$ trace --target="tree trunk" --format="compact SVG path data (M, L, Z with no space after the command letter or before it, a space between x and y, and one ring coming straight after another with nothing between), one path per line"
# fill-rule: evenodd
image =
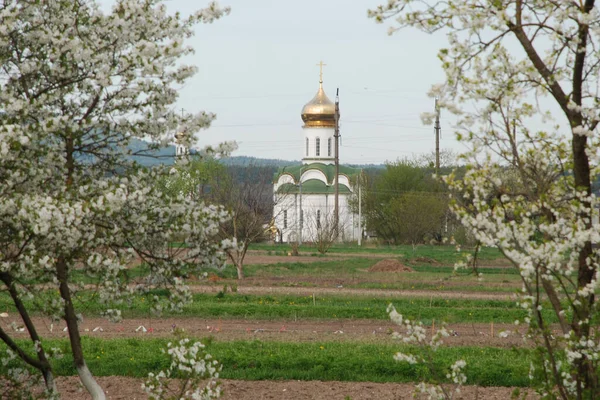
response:
M44 379L47 391L51 393L58 393L54 379L52 369L45 352L41 344L41 340L29 315L26 308L22 302L15 287L13 277L7 273L0 274L0 279L5 284L18 311L27 329L31 339L33 342L38 344L37 350L37 354L39 362L32 363L33 360L28 357L24 357L24 353L20 350L16 351L20 358L30 365L38 369L41 373ZM6 341L7 337L2 337L6 344L15 350L16 343L13 347Z
M243 266L242 262L236 261L236 266L238 278L238 280L240 280L244 279Z
M73 305L70 290L68 286L68 267L64 258L59 258L56 265L57 275L59 283L59 288L60 294L64 301L65 321L67 325L74 363L81 381L85 388L91 395L93 400L105 400L106 398L102 389L95 380L88 368L84 359L77 319Z

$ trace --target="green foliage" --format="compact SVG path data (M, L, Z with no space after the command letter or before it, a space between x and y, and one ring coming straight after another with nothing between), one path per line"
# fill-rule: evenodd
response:
M325 342L317 343L290 343L251 341L218 342L207 344L207 352L223 364L221 377L227 379L260 380L275 379L358 381L381 382L411 382L434 379L427 370L419 366L396 362L391 355L398 351L420 351L403 345ZM170 339L141 339L137 338L104 340L95 338L83 337L84 352L89 355L88 362L91 371L97 376L121 376L144 377L149 373L167 369L169 362L168 356L160 351ZM468 383L484 386L527 386L529 382L527 375L532 351L528 349L511 350L487 347L445 347L440 349L434 363L442 369L457 358L463 358L467 363ZM68 342L64 340L44 340L45 347L61 347L67 355L54 363L57 375L77 375L71 357L68 353Z
M423 243L432 239L441 240L448 209L448 202L444 186L433 177L431 169L422 167L408 160L403 160L387 164L385 170L371 182L366 184L363 193L363 208L368 230L374 231L378 237L388 243L397 244L401 243L414 245Z
M172 167L172 172L169 178L162 180L157 183L162 190L166 193L173 196L181 195L188 196L195 199L210 199L215 188L229 180L226 167L220 163L217 159L197 155L191 157L187 163L176 164Z

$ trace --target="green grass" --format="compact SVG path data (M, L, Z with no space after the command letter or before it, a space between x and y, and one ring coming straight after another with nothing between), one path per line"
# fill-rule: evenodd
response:
M436 246L432 245L423 245L417 246L413 251L413 247L409 245L399 245L395 246L385 245L367 245L360 247L355 244L336 244L329 249L328 253L336 253L350 254L354 253L377 254L396 256L408 258L425 257L431 258L439 262L452 264L459 260L464 256L465 252L471 251L474 249L463 248L462 252L457 251L455 246L445 245ZM270 252L274 255L286 255L291 251L291 247L286 244L255 243L250 245L250 250L260 250ZM477 257L482 260L490 260L503 258L502 254L495 248L482 248ZM310 244L302 244L298 250L302 253L317 253L316 247Z
M398 298L392 299L324 296L318 295L314 304L311 296L262 296L240 295L228 293L222 297L206 294L195 294L193 303L185 308L183 314L187 316L204 317L263 319L333 319L337 318L368 319L389 319L385 309L389 303L393 303L398 310L409 318L422 320L425 324L434 319L451 323L466 322L483 322L487 323L491 321L511 323L526 316L526 312L511 301L422 299ZM548 310L544 313L550 322L556 322L552 313ZM136 307L135 314L142 311ZM130 312L125 311L124 316Z
M417 277L422 273L427 274L438 274L440 278L452 276L454 270L452 266L437 266L425 265L408 261L401 261L405 264L412 267L417 273L376 273L368 272L368 269L381 260L371 258L359 257L328 261L320 260L317 256L313 262L281 262L262 264L244 265L244 272L246 277L322 277L326 278L335 277L342 279L357 278L368 279L374 276L385 277L391 280L398 278L411 279ZM484 276L493 275L501 275L515 280L519 279L518 272L511 268L486 268L482 270ZM233 266L229 265L221 271L207 270L225 278L236 278L236 271ZM475 281L475 279L468 271L459 271L455 275Z
M407 346L328 342L316 343L291 343L248 341L214 342L208 344L207 351L223 364L221 377L227 379L260 380L278 380L282 379L387 382L413 382L432 378L426 367L395 362L392 357L396 351L421 351ZM467 383L485 386L527 386L529 362L531 357L531 349L510 350L487 347L445 347L439 349L435 357L435 366L443 372L443 381L450 365L459 358L467 362ZM159 350L166 347L167 339L141 339L135 338L106 340L84 337L83 343L87 364L95 376L109 376L113 375L139 377L144 377L150 372L156 372L167 367L169 362L168 357ZM59 375L76 375L68 350L68 343L64 340L50 340L44 342L45 347L61 347L67 356L54 362L55 371Z
M191 318L258 319L274 320L279 319L371 319L389 320L386 310L388 303L393 303L397 310L408 318L420 320L429 325L433 319L450 323L490 322L511 323L526 316L526 312L511 301L426 298L378 298L316 295L314 304L311 296L273 295L245 295L228 292L224 294L194 294L192 303L184 307L182 314L164 311L163 316L178 316ZM88 293L79 296L79 301L75 304L77 311L88 317L99 316L104 307L97 302L94 295ZM134 299L132 308L122 308L124 318L145 318L152 314L146 297ZM557 322L549 307L545 307L544 314L548 322ZM156 291L157 296L166 296L166 291ZM5 304L10 311L14 312L7 301L0 304Z

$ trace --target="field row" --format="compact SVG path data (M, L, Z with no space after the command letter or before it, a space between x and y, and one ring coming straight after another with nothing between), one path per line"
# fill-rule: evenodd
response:
M228 379L257 380L281 380L279 379L372 382L412 382L424 379L447 381L444 377L431 376L429 370L423 366L396 362L392 356L399 351L425 355L420 349L403 345L323 342L317 343L296 343L248 341L222 342L207 340L207 351L223 365L221 377ZM527 375L532 353L530 349L517 349L511 350L488 347L447 347L438 349L434 361L435 367L445 372L455 360L464 359L468 365L466 372L469 383L485 386L527 386L529 382ZM160 351L171 339L145 339L135 338L106 340L84 337L83 342L88 365L96 376L115 376L144 377L150 372L156 372L167 368L170 359ZM67 355L53 362L57 375L76 375L66 340L55 339L43 341L44 346L60 348Z
M193 295L192 303L184 307L182 313L163 312L162 316L178 316L203 318L289 319L295 320L304 319L389 319L386 309L391 302L398 311L408 318L420 320L429 325L433 320L451 323L472 322L485 323L496 322L511 323L526 316L526 312L513 301L427 298L377 298L334 296L249 295L225 292L215 294L199 293ZM99 316L104 306L98 302L95 294L89 293L79 295L77 307L86 317ZM151 306L149 298L142 297L137 299L128 307L123 309L123 317L128 318L151 317ZM0 297L0 308L9 310L14 314L9 298L5 295ZM544 312L550 322L558 322L548 306ZM156 291L157 296L168 296L165 291ZM41 293L36 300L40 302L47 301Z

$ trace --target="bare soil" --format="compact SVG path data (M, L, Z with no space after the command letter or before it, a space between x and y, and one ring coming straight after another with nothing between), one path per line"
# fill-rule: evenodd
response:
M308 263L328 261L338 261L354 257L354 255L335 255L319 256L303 255L295 256L289 255L285 256L279 255L269 255L258 252L247 253L244 259L244 264L247 265L266 264L289 263Z
M320 381L255 381L221 380L224 400L256 400L271 399L284 400L288 399L301 400L343 400L349 398L355 400L364 400L371 399L386 400L413 399L414 384L356 382ZM135 400L147 398L141 388L143 380L138 378L118 377L98 377L99 384L106 390L107 399L114 400ZM514 388L500 387L488 387L466 386L461 389L461 393L453 398L459 400L473 400L477 399L496 400L503 400L510 399ZM58 381L58 386L64 400L86 400L92 398L81 387L77 377L60 377ZM537 399L537 396L529 395L524 399ZM427 397L415 397L422 400Z
M368 269L369 272L415 272L412 268L403 264L399 261L395 259L385 259L376 263Z
M101 318L86 318L80 325L81 335L105 339L120 338L143 338L174 337L174 331L182 331L187 336L198 338L210 337L218 341L253 340L301 343L338 342L385 343L394 343L391 332L400 328L387 320L342 319L328 320L286 320L206 319L202 318L126 319L118 323L113 323ZM462 323L447 325L450 336L444 339L444 343L449 346L490 346L508 348L531 345L524 337L525 329L518 331L513 324L468 324ZM65 322L53 324L47 319L38 317L33 319L40 335L45 338L68 338ZM15 316L10 316L0 323L1 328L11 331L10 324L14 321L17 325L21 325L21 319ZM29 336L26 331L14 332L14 338L25 338ZM509 332L507 337L500 337L500 332ZM432 334L431 327L427 327L428 336Z
M442 265L440 262L432 258L428 257L417 257L412 260L413 262L424 263L432 265Z
M244 280L244 285L236 288L238 294L271 294L309 296L313 294L325 295L348 296L357 296L383 298L394 297L429 298L460 299L508 300L514 300L514 294L508 293L463 291L423 290L401 290L345 288L340 283L335 287L314 287L264 286L248 285L253 282L249 280ZM200 293L217 293L222 290L223 286L211 285L193 285L189 287L193 292Z
M267 252L258 250L250 250L247 254L244 260L244 265L265 264L270 264L292 262L300 262L304 263L308 262L331 261L340 260L359 257L363 258L384 259L392 257L396 258L404 258L404 254L366 253L329 253L325 256L321 255L310 255L306 252L302 253L298 256L289 256L269 255ZM513 268L513 266L506 258L499 258L490 260L478 260L477 268ZM432 258L423 256L407 259L406 261L413 264L427 264L433 266L446 266L450 270L455 267L452 265L445 265L438 261Z

